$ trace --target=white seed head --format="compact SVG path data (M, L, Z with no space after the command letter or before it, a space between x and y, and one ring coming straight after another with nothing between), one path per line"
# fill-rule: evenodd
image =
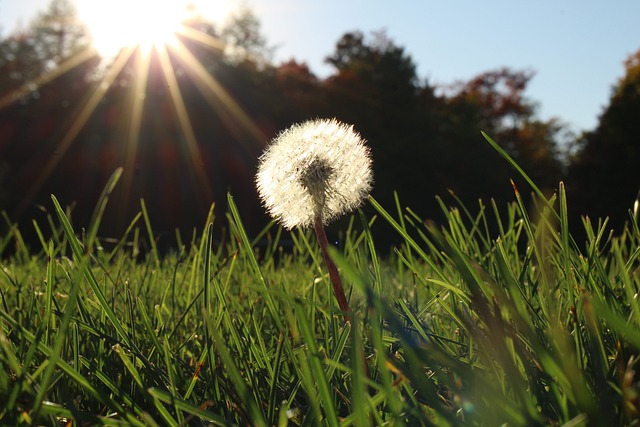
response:
M369 149L365 146L362 138L351 126L332 120L312 120L293 126L279 134L261 156L256 179L258 192L268 212L286 228L290 229L297 226L307 227L312 225L317 214L321 216L323 223L327 223L337 217L358 207L371 190L373 178Z

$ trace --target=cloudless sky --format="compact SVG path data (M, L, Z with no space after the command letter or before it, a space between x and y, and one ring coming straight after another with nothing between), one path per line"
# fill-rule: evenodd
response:
M516 69L532 70L536 72L526 94L540 105L538 112L541 118L558 117L570 124L575 131L592 129L611 95L611 88L624 73L623 60L640 48L640 0L394 0L209 0L224 3L230 7L244 4L249 6L260 19L263 31L270 45L276 46L276 63L293 58L307 63L313 72L324 78L333 71L323 60L333 52L337 40L347 31L360 30L366 34L383 29L396 44L402 46L417 64L418 76L434 84L445 86L460 80L467 80L482 72L506 66ZM49 0L0 0L0 35L6 36L20 20L24 27L38 11L46 8Z

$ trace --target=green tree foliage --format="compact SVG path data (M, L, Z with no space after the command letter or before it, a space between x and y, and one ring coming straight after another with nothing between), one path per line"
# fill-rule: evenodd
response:
M54 71L63 63L90 45L90 36L83 24L78 21L74 5L68 0L52 0L47 10L36 17L27 29L19 30L0 42L0 74L5 76L0 81L0 94L36 79L45 73Z
M584 134L581 143L583 148L574 159L570 168L569 181L574 202L580 212L590 214L593 218L610 217L614 225L621 226L628 217L627 212L632 207L640 186L640 145L638 138L640 131L640 57L640 49L625 61L625 74L614 86L609 104L604 110L594 131Z
M273 48L268 46L267 38L262 34L260 21L250 8L243 6L233 14L222 30L220 35L222 40L226 45L225 52L228 59L235 63L250 62L263 67L271 62L273 55Z
M35 40L34 45L38 58L45 64L47 71L61 65L66 60L90 45L91 40L86 28L79 20L73 3L69 0L52 0L47 11L39 15L31 26Z

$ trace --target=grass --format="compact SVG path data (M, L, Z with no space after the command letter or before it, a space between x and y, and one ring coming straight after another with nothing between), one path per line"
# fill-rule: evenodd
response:
M228 200L229 241L213 245L214 218L174 253L159 255L152 232L153 214L144 206L120 241L107 250L97 233L105 206L119 176L118 170L106 187L87 230L81 234L53 196L51 216L46 224L33 224L42 240L40 250L27 250L19 228L7 221L8 233L0 238L0 377L0 424L87 425L331 425L510 425L633 425L639 422L637 365L640 346L640 308L638 304L640 237L637 220L631 215L628 226L614 237L604 221L595 225L585 218L586 241L576 242L569 233L566 197L562 183L557 194L547 199L529 179L536 205L527 209L516 189L513 203L501 211L494 203L451 207L440 201L447 221L436 227L399 202L391 211L369 198L377 216L354 215L344 235L344 248L330 252L343 277L356 320L347 323L337 307L319 250L311 233L299 231L291 234L292 248L283 250L282 231L272 225L253 240L246 234L231 195ZM391 224L402 241L388 256L380 257L372 231L381 221ZM146 241L152 250L140 251Z

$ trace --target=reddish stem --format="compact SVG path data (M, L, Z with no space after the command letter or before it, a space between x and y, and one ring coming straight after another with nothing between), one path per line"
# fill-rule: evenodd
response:
M351 311L345 295L341 279L338 270L336 266L330 257L328 251L328 241L323 224L322 223L321 215L315 215L314 228L321 250L323 257L328 269L329 275L338 304L347 322L351 322Z
M337 267L330 257L328 251L328 241L323 224L322 223L321 215L316 215L314 221L314 228L321 250L325 262L329 272L329 276L333 286L334 293L338 301L339 306L344 316L345 322L352 323L352 315L350 307L347 301L341 279ZM370 378L370 371L364 352L364 348L362 342L360 342L359 352L365 371L366 378Z

